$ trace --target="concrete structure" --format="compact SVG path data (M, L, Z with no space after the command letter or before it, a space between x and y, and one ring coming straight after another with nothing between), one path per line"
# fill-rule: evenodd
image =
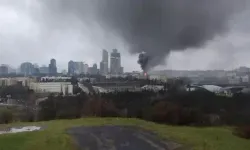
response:
M249 75L244 75L246 76L242 76L241 79L242 83L249 83Z
M45 66L43 66L39 68L40 73L43 74L47 74L45 75L49 74L49 67Z
M154 74L148 76L150 80L159 80L165 82L167 82L167 78L168 79L166 75L152 75Z
M138 82L135 81L131 82L106 82L92 83L93 87L98 87L98 89L106 89L104 90L108 92L119 91L140 91L141 89L141 82Z
M109 58L108 53L106 50L103 50L102 55L102 61L100 63L100 73L103 75L107 75L109 71L108 68L108 56Z
M16 77L12 78L0 78L0 86L9 86L17 84L22 84L20 85L25 86L29 87L30 85L30 83L35 82L36 82L36 79L35 78L23 77Z
M6 65L1 65L0 68L0 75L7 75L9 73L8 68L8 66Z
M33 90L38 93L55 93L60 94L58 93L63 93L63 95L69 95L73 94L73 85L69 82L35 82L31 83L29 88Z
M233 85L237 84L240 84L241 82L241 77L237 76L232 76L234 77L228 77L228 80L229 84L235 84Z
M151 91L157 92L163 90L164 90L164 86L160 85L146 85L141 88L142 90Z
M110 57L110 73L115 75L117 74L121 74L121 56L117 49L113 49L113 50Z
M88 74L89 73L88 70L89 72L89 68L88 64L84 64L84 68L83 72L84 74Z
M72 78L70 77L65 77L57 76L59 77L51 76L53 77L47 76L43 77L41 77L40 81L43 82L50 80L55 81L69 80Z
M82 62L75 62L75 73L78 74L82 74L84 71L84 63Z
M97 64L93 64L93 65L94 66L89 68L89 73L93 75L97 75L99 72L97 66Z
M72 60L68 62L68 74L70 75L74 75L75 73L75 64Z
M20 69L21 74L26 75L24 76L28 76L33 75L34 71L34 67L32 63L28 62L25 62L21 64Z
M83 63L85 62L75 62L71 60L71 61L68 62L68 73L69 75L73 75L77 74L77 75L85 73L83 74L87 74L88 70L88 65L86 64Z
M232 97L234 94L241 93L244 88L246 87L242 86L235 86L233 87L229 87L221 88L219 92L216 94L222 96Z
M50 61L49 68L49 74L52 75L56 75L57 74L57 70L56 61L55 59L51 59Z

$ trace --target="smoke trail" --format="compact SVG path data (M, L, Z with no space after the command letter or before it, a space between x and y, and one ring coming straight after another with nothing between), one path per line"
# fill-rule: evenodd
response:
M246 0L90 0L92 1L86 0L62 0L54 2L56 7L57 13L61 11L63 15L67 11L74 14L83 21L87 18L86 14L90 14L94 21L98 22L107 32L111 32L121 38L127 43L129 44L129 51L136 54L144 51L147 53L139 55L138 63L141 64L142 69L149 69L162 63L164 63L165 58L172 51L181 51L190 48L199 48L205 45L207 41L212 40L215 36L227 33L228 29L228 22L237 11L242 10ZM91 13L86 13L86 8L91 7ZM51 7L48 1L48 7Z

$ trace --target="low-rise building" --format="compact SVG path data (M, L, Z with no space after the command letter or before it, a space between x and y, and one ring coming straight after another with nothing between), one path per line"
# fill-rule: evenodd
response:
M35 78L25 77L15 77L13 78L0 78L0 86L9 86L17 84L21 84L23 86L27 86L28 88L31 82L36 82L36 79Z
M241 77L237 76L233 77L229 77L228 80L229 84L240 84L241 82Z
M241 77L242 83L249 83L249 77L250 76L246 75Z
M63 95L69 95L73 94L73 85L69 82L35 82L31 83L29 88L33 90L37 93L55 93L60 94L58 93L63 93Z

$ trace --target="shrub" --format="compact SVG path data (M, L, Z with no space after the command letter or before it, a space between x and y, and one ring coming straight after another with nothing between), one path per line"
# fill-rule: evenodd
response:
M156 122L168 123L173 124L177 124L179 123L180 111L180 107L177 105L169 102L163 101L161 101L157 103L153 106L152 113L152 120Z
M126 110L121 111L115 107L114 103L110 100L101 99L97 98L94 98L89 101L85 102L83 111L83 115L86 116L92 116L107 117L111 117L126 116Z
M13 115L12 111L6 108L1 108L0 111L0 123L3 124L7 124L12 122L13 120Z
M242 138L249 139L250 139L250 125L248 126L242 126L235 128L233 133L238 136Z

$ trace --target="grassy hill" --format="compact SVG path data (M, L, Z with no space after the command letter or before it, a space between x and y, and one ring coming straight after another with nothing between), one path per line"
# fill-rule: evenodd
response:
M181 127L162 125L144 121L143 120L133 119L109 118L84 118L86 119L66 120L58 120L45 122L31 123L19 123L8 125L0 125L0 130L9 126L35 125L42 126L46 128L42 131L30 132L14 134L10 134L0 135L0 150L55 150L57 149L62 150L75 150L77 149L73 141L70 136L66 133L66 129L71 127L82 126L89 126L112 125L127 125L138 126L156 133L163 138L170 139L183 144L195 150L250 150L250 141L243 139L234 136L229 128L205 128L185 127Z

